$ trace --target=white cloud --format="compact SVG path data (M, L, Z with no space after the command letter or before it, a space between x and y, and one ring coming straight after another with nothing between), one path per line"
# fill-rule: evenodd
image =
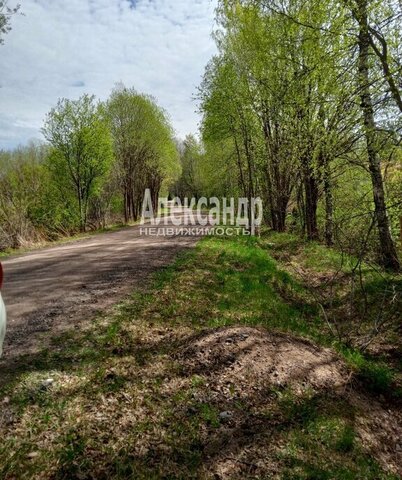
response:
M69 0L22 0L22 15L15 16L12 23L13 29L5 38L5 45L0 47L0 66L2 73L0 81L0 148L9 148L35 137L40 138L40 129L45 115L60 97L76 98L85 93L92 93L101 99L107 98L115 83L120 81L142 92L152 94L170 114L175 128L180 136L196 131L198 118L192 97L200 80L206 63L216 50L211 35L216 0Z

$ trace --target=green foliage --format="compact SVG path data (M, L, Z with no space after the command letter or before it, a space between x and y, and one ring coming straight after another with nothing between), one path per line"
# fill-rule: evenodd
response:
M375 132L368 131L374 154L368 156L366 132L362 120L360 91L356 87L361 80L357 62L359 19L349 4L335 0L307 2L297 0L276 5L266 2L222 0L218 3L215 38L219 53L207 64L199 93L200 109L203 116L201 129L205 153L199 161L199 167L208 181L204 183L204 192L214 191L228 195L259 196L264 199L266 223L275 231L294 230L311 240L325 240L328 245L335 244L346 253L377 260L397 270L392 238L388 235L387 216L380 213L388 208L394 236L399 235L399 221L402 211L398 187L400 119L397 114L399 84L396 80L401 64L401 54L397 47L400 36L398 7L390 2L371 4L369 9L372 56L368 76L373 78L372 91L367 93L381 113L374 120ZM380 201L376 192L382 191L384 181L388 196ZM384 61L393 66L387 76ZM387 101L387 91L393 101Z
M156 205L160 191L166 192L180 174L179 156L168 116L156 103L154 99L120 86L113 92L109 101L104 104L97 103L94 96L85 95L77 100L60 99L56 107L49 112L42 130L50 145L33 144L8 152L0 152L0 250L27 246L89 229L103 229L112 224L123 223L122 216L124 212L126 223L139 216L145 189L150 188Z
M203 154L201 145L193 135L188 135L185 139L183 143L179 146L180 154L181 174L179 179L175 184L173 188L175 195L182 199L195 197L198 198L205 192L204 185L207 179L203 177L202 162Z
M61 195L65 198L70 198L73 191L75 203L70 202L70 211L76 211L78 217L81 230L86 230L89 204L94 194L99 190L102 181L110 169L113 158L112 141L108 126L93 96L85 95L76 101L65 99L59 100L58 105L49 112L42 132L53 148L48 163L49 168L52 173L55 184L59 187Z
M10 23L12 15L16 14L20 10L20 6L18 5L12 8L8 6L7 0L0 0L0 44L1 46L4 42L3 36L8 33L11 29Z
M387 180L386 184L390 207L389 211L391 223L391 227L395 238L400 238L400 248L402 252L402 248L402 194L402 149L399 148L393 152L392 163L390 163L387 174Z
M47 213L53 213L47 200L49 193L49 176L44 164L49 149L43 145L31 144L24 148L20 147L13 152L0 152L0 249L17 247L31 240L40 240L41 232L47 221Z
M180 168L176 146L173 137L173 131L166 112L158 106L152 97L138 93L135 89L119 85L113 92L105 107L105 114L107 115L114 142L114 147L117 163L117 173L124 199L124 209L126 222L131 219L136 220L139 216L145 189L150 189L154 205L156 205L159 193L164 184L169 185L177 179L180 173Z

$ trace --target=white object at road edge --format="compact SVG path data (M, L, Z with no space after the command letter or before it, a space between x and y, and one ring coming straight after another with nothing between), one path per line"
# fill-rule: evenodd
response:
M6 311L4 303L0 293L0 358L2 355L3 344L4 340L6 331Z

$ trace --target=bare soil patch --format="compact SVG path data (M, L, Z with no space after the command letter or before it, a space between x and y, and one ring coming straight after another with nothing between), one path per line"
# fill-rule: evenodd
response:
M305 387L337 389L345 385L348 379L347 369L331 350L319 348L308 341L277 333L269 333L263 329L244 327L233 327L225 329L220 329L203 336L186 350L188 368L193 372L199 371L213 373L218 371L218 376L221 381L227 376L238 383L242 391L246 392L249 386L254 389L257 385L263 388L268 384L284 387L288 385L294 387Z
M333 351L318 347L311 342L288 335L269 332L263 329L246 327L230 327L203 333L193 340L180 355L186 374L207 375L207 387L203 401L212 402L220 408L225 431L222 442L222 431L208 442L211 455L209 467L220 478L241 478L241 472L256 475L274 473L281 468L274 461L281 449L281 430L286 427L282 412L277 411L278 398L286 398L290 393L300 404L300 412L311 404L320 409L331 411L337 405L343 405L346 410L350 410L350 421L357 432L366 450L378 460L384 469L402 475L402 419L401 410L370 397L354 382L352 373Z

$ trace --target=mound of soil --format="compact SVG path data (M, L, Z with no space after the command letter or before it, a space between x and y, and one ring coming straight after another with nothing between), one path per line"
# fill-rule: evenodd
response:
M401 410L395 406L391 406L371 396L353 381L353 374L341 359L330 349L321 348L306 340L258 328L242 327L227 327L201 333L191 340L179 355L185 375L199 375L207 378L207 387L197 401L214 404L219 410L223 426L215 439L209 431L207 442L210 455L209 473L213 472L217 478L237 478L243 468L249 468L256 475L275 472L275 445L278 428L283 420L277 413L276 406L278 398L275 392L289 391L297 398L313 397L322 403L320 407L325 412L328 398L333 398L335 403L345 406L345 410L349 411L356 432L365 451L375 457L382 467L393 473L402 474L402 419ZM271 418L265 413L271 410Z
M194 373L202 373L217 374L220 381L224 381L227 376L232 383L242 384L244 393L250 386L253 390L257 386L262 387L270 385L282 388L288 386L292 388L309 387L320 389L337 389L345 385L348 379L347 370L343 364L331 350L320 348L307 341L278 333L270 333L262 329L243 327L236 327L216 330L202 336L186 349L185 355L187 368Z

